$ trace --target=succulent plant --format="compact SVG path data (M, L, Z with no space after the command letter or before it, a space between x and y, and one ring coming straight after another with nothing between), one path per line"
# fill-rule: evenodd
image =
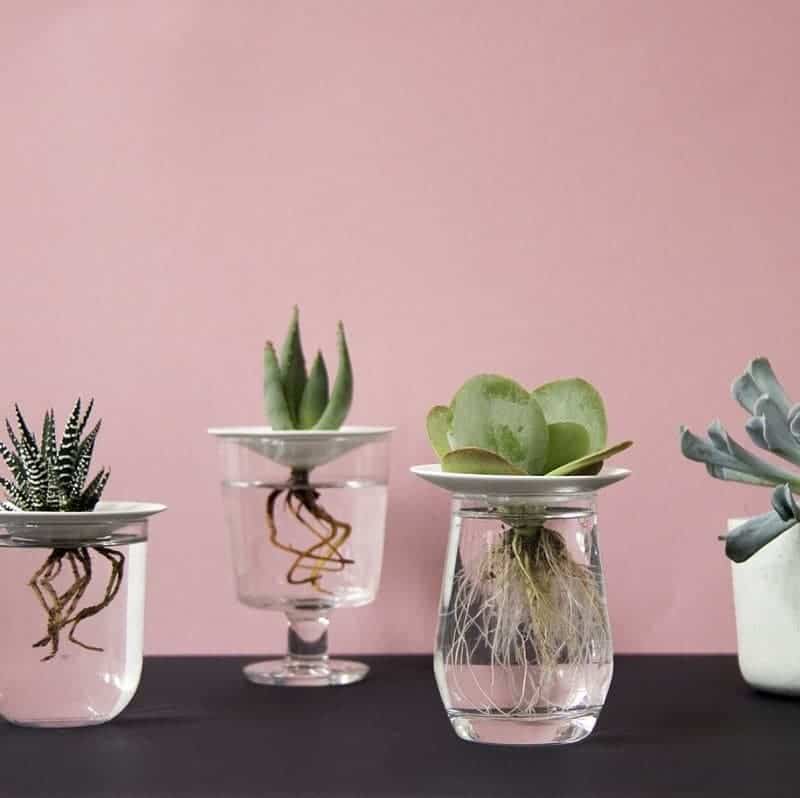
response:
M443 471L483 474L560 476L597 473L607 458L629 447L632 442L626 441L610 446L606 446L607 424L603 401L596 389L584 379L574 378L550 382L530 392L509 378L492 374L480 374L466 381L456 393L449 406L437 405L430 410L427 419L428 438L441 461Z
M305 429L334 430L341 426L350 410L353 394L353 373L343 325L339 323L337 330L337 341L339 364L333 387L329 393L328 374L322 352L318 351L309 373L307 373L300 333L298 309L295 305L287 335L282 348L280 361L271 340L266 343L264 353L264 396L265 412L273 430Z
M109 472L103 468L86 484L101 421L85 434L93 405L91 400L84 412L79 398L74 405L64 429L61 441L57 441L55 418L52 409L45 414L39 442L31 431L19 408L15 406L17 432L6 419L10 447L0 441L0 455L8 468L11 478L0 477L0 485L7 496L0 506L6 512L88 512L94 509L108 481ZM119 590L124 573L124 554L102 545L87 546L55 547L28 583L47 615L47 635L32 645L38 647L50 645L50 652L42 660L51 660L59 652L60 632L69 626L68 640L83 648L98 651L102 650L84 643L75 637L78 625L110 604ZM80 603L92 579L92 550L110 563L111 571L103 600L97 604L81 607ZM62 572L65 560L73 579L63 591L54 583Z
M0 455L8 468L13 479L0 478L0 485L8 498L0 504L1 509L13 511L91 511L97 503L107 482L110 473L103 468L86 484L96 440L101 426L100 420L83 438L93 406L93 400L82 414L80 399L73 407L59 444L56 439L54 412L50 410L44 416L40 443L30 430L16 404L15 411L18 433L6 419L6 428L12 449L0 441Z
M321 351L317 354L310 370L307 374L300 333L298 309L295 305L279 360L272 342L268 341L264 351L264 400L266 414L273 430L338 430L346 418L353 399L353 372L343 326L340 321L337 331L339 363L334 385L329 393L327 369ZM323 574L340 571L354 562L341 553L351 533L351 525L332 516L320 502L320 494L310 483L310 468L291 468L286 485L272 490L266 499L265 516L270 543L293 557L286 575L287 583L293 585L309 585L320 594L329 592L322 586ZM276 515L277 502L282 495L284 507L295 521L308 532L310 543L304 548L288 545L280 540Z
M771 511L748 520L720 538L725 541L726 555L735 562L743 562L800 520L800 513L794 494L800 493L800 473L788 470L751 453L730 436L718 419L708 427L707 438L700 438L685 427L681 427L680 441L682 453L690 460L704 463L709 474L714 478L773 488ZM744 429L757 447L800 467L800 404L792 404L766 358L760 357L751 361L744 373L733 382L731 389L732 396L749 415Z
M469 572L457 565L453 591L455 611L453 652L460 665L469 661L470 641L477 635L487 646L491 666L499 672L517 672L520 663L532 656L541 674L555 673L565 660L591 665L598 653L594 630L604 627L605 606L595 571L573 558L561 532L544 522L547 512L537 504L547 500L531 497L510 507L495 508L502 523L501 534L494 536ZM584 379L574 378L551 382L529 391L508 377L482 373L464 382L448 406L437 405L427 413L427 434L444 471L488 475L524 476L533 475L559 476L598 473L605 459L631 446L630 440L607 446L607 421L603 401L596 389Z

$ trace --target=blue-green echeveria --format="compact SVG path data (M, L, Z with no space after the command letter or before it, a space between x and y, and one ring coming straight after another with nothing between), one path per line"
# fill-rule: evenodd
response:
M800 520L794 493L800 492L800 474L769 462L749 451L732 438L717 419L709 426L706 438L701 438L682 426L680 439L682 452L688 459L703 463L711 477L773 488L772 511L750 519L720 538L725 540L727 557L736 562L743 562ZM744 429L756 446L795 465L800 465L800 404L793 405L776 377L768 359L761 357L751 361L745 372L734 381L731 388L732 396L749 415Z

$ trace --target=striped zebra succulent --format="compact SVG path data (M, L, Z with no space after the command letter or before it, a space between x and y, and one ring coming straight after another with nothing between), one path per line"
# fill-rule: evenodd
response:
M19 408L15 405L17 433L6 418L6 426L11 448L0 441L0 455L8 468L12 479L0 477L0 484L7 497L0 505L6 511L67 511L80 512L93 510L101 495L109 478L109 472L103 468L86 484L96 441L101 425L101 420L84 436L93 407L93 399L82 413L81 399L74 404L59 444L56 437L54 411L50 410L44 416L40 442L32 433Z
M39 441L26 423L19 407L15 405L16 431L7 419L6 425L10 446L0 442L0 454L10 473L10 478L0 477L0 486L7 496L0 504L0 508L7 512L91 512L97 504L109 478L109 471L103 467L88 481L94 448L101 425L99 421L87 433L94 400L84 409L79 398L74 405L64 429L61 441L57 441L54 411L46 412ZM103 649L84 643L75 636L78 625L107 607L118 593L123 578L125 557L121 552L102 544L64 543L51 549L43 564L27 582L46 614L46 635L33 643L33 647L51 646L43 661L51 660L58 654L61 631L68 629L68 640L85 650L99 651ZM94 604L82 603L93 577L92 551L110 564L110 574L101 600Z

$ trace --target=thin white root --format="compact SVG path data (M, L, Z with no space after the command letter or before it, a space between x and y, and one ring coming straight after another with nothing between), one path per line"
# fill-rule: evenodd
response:
M544 527L534 529L509 527L477 557L464 559L455 577L448 624L453 631L444 649L445 666L458 693L482 700L479 712L507 715L538 712L564 704L564 684L579 684L599 666L606 667L612 656L605 602L598 570L574 561L560 532ZM465 675L470 677L466 685L460 681Z

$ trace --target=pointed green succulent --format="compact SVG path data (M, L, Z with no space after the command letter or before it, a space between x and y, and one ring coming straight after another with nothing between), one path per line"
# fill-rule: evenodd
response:
M339 428L345 420L351 406L353 394L353 373L343 325L339 323L337 330L337 342L339 365L333 387L329 390L328 372L321 352L317 353L310 370L307 374L300 333L298 308L295 306L287 335L279 358L272 342L266 342L264 353L264 405L267 418L274 430L313 429L335 430Z
M702 438L681 426L680 442L683 455L688 459L705 464L707 472L714 478L773 488L772 511L753 518L720 538L726 540L726 555L735 562L743 562L800 520L800 512L793 495L800 493L800 474L775 465L748 451L729 435L718 419L708 427L707 438ZM800 465L800 404L793 405L776 377L768 360L762 356L751 361L744 373L735 380L731 388L732 396L750 416L744 428L754 444L796 466Z
M530 392L511 379L499 375L481 374L466 381L456 393L449 406L437 405L430 410L426 424L429 439L445 471L491 475L562 475L597 472L605 459L631 445L629 441L606 447L607 422L603 402L596 389L584 380L575 378L548 383Z
M60 443L56 439L54 414L52 410L45 413L40 440L30 430L19 408L15 404L16 431L7 419L6 424L10 447L0 441L0 454L10 473L10 478L0 477L0 486L7 496L0 506L5 511L91 511L98 502L108 480L109 472L103 468L87 483L94 448L101 425L100 421L84 436L93 406L93 399L82 413L81 399L77 399L65 426Z

